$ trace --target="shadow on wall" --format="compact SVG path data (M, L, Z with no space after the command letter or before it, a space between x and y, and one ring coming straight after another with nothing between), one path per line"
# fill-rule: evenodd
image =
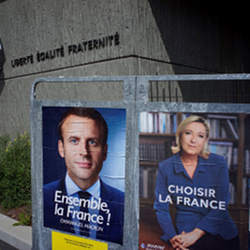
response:
M0 71L0 96L5 85L4 76L4 75L3 71Z
M1 40L0 38L0 95L4 87L5 83L4 79L4 75L3 66L5 61L5 57L3 47Z
M247 16L244 12L244 2L241 0L236 5L222 0L219 6L219 2L203 1L199 2L194 0L187 1L181 0L149 0L150 5L164 44L170 59L175 74L195 74L236 73L250 72L250 64L247 57L250 53L250 40L247 34ZM220 102L250 102L250 84L247 82L216 82L209 82L198 83L179 82L184 101L201 102L218 102L218 97ZM236 13L242 13L236 18L232 18Z

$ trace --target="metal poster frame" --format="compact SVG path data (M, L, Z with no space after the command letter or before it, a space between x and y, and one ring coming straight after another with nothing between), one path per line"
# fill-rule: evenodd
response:
M51 232L52 230L43 226L43 181L43 161L42 138L42 107L89 107L126 109L126 149L125 172L125 187L124 218L123 245L117 244L119 243L108 242L109 249L133 249L135 244L131 238L136 234L136 222L137 218L135 204L134 200L136 199L133 186L136 181L135 176L135 154L133 149L135 148L134 132L135 122L134 117L135 107L134 103L135 97L135 92L134 77L93 77L63 78L45 78L37 79L33 84L31 94L31 127L32 149L32 198L33 232L32 236L33 240L32 248L37 250L42 249L46 250L51 249L52 245L51 238ZM115 102L111 101L103 102L88 101L88 102L80 100L73 101L61 100L38 100L36 96L36 89L38 85L50 82L56 83L59 87L61 83L67 83L69 84L73 82L83 84L93 82L119 82L123 82L123 100Z
M152 101L149 94L150 82L170 81L182 81L182 84L185 84L185 81L190 83L190 81L197 82L202 85L202 81L216 81L219 85L222 80L224 85L226 81L233 81L231 80L243 81L248 80L250 85L250 74L219 74L217 75L179 75L145 76L138 77L137 82L136 107L136 112L138 125L137 126L139 129L140 125L140 112L149 112L154 113L159 112L176 113L198 113L202 115L207 113L220 114L218 113L229 114L250 114L250 104L222 103L216 103L174 102ZM141 240L139 235L138 249L165 249L163 244L153 241ZM141 181L140 176L139 138L140 136L140 132L138 128L136 137L137 139L136 145L137 167L137 179ZM239 204L241 197L236 197L236 204ZM145 238L150 237L149 231L146 231ZM153 214L147 213L147 218L152 217ZM244 249L247 249L247 244L244 240ZM153 227L152 221L149 219L151 227ZM242 217L238 223L242 224ZM151 178L150 174L147 178ZM154 136L154 131L151 136ZM242 191L239 192L242 196ZM140 208L140 200L139 202L139 206ZM139 208L139 214L141 212ZM244 221L246 224L248 221ZM139 229L140 227L140 221L139 223Z
M139 217L140 215L139 198L139 116L140 112L147 111L182 112L196 112L205 113L211 111L215 113L221 112L226 113L250 113L250 104L232 104L210 103L201 103L153 102L149 101L149 85L150 81L199 81L202 85L202 81L241 80L250 80L250 74L220 74L216 75L173 75L151 76L120 76L108 77L104 76L96 77L75 77L41 78L37 79L33 84L30 97L31 105L31 111L30 115L31 121L31 131L32 149L31 153L32 165L32 214L33 218L32 235L33 240L32 245L32 249L37 250L46 250L51 249L51 229L43 227L43 193L42 189L43 185L42 176L43 161L42 138L42 108L52 106L58 107L73 106L109 108L121 108L126 109L126 152L125 175L125 207L124 222L123 245L108 242L108 249L129 249L133 250L138 249L139 237ZM63 100L39 100L36 96L36 86L51 82L58 84L75 82L84 84L86 82L117 82L123 82L123 100L114 102L112 101L91 101L77 100L73 101Z

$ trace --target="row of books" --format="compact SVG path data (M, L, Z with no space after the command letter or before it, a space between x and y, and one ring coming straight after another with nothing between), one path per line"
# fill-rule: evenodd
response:
M229 183L229 187L230 197L229 204L235 204L236 200L236 192L235 185L231 182Z
M248 178L247 183L247 202L249 209L250 207L250 178Z
M141 133L151 133L168 134L172 134L176 132L177 124L176 114L163 112L141 112L140 115L140 119L139 128Z
M170 139L163 143L140 143L139 146L139 159L142 161L149 161L158 162L163 160L171 156L172 155L171 150L172 140ZM221 155L224 157L227 162L227 163L229 170L233 171L237 169L238 161L238 148L234 146L232 142L223 141L209 141L209 146L210 152ZM245 152L244 167L244 173L249 175L250 173L250 150L246 148Z
M238 130L238 121L237 116L223 115L208 114L207 116L207 120L210 125L210 138L214 138L231 139L237 140L239 139Z
M246 177L242 179L242 204L246 205L247 203L249 206L250 202L250 183L248 179ZM230 199L229 204L235 204L236 202L236 190L235 186L231 181L229 184Z
M139 148L139 156L141 161L151 161L158 162L163 160L167 158L171 155L171 141L167 142L169 143L140 143Z
M248 190L249 192L248 187L248 178L244 177L242 180L242 191L243 189L242 196L242 204L247 204L248 200Z
M160 161L165 159L171 156L171 150L172 140L168 139L165 143L140 143L139 146L139 154L140 160L145 161ZM223 156L226 160L229 168L231 168L230 166L238 165L237 164L237 148L233 148L233 143L231 142L225 142L211 141L210 140L209 145L210 152L218 154ZM248 149L246 152L247 157L246 158L246 162L249 169L249 160L250 156L249 151Z
M249 175L250 173L250 150L248 149L246 150L245 151L245 173Z
M153 200L154 199L155 183L156 185L157 168L155 167L144 167L140 168L140 177L139 188L140 198L149 199Z
M140 133L150 133L171 134L175 134L178 124L177 123L177 113L159 112L140 112ZM206 118L210 126L210 138L215 138L232 139L239 140L238 129L238 121L237 116L225 115L208 114ZM182 113L182 120L190 115L187 113Z
M235 170L237 169L238 161L238 148L234 146L232 142L228 142L224 141L224 142L215 141L211 141L210 140L209 145L210 152L215 153L221 155L226 159L229 170ZM244 173L248 175L250 174L250 150L248 149L246 149L244 153Z
M172 139L169 138L169 139L164 142L150 143L144 142L139 144L139 159L142 161L161 161L171 156L172 155L171 150L172 142L173 144ZM232 142L225 142L211 141L210 140L209 145L210 152L218 154L223 156L226 160L229 168L231 169L235 166L237 166L237 148L234 148ZM250 161L246 159L247 165L249 169L249 162ZM249 160L249 158L250 157L249 152L249 150L247 156Z
M237 148L233 148L233 144L232 142L220 141L209 141L209 149L211 153L214 153L223 156L227 162L228 167L231 171L237 164L237 155L234 155L235 151L237 154L237 150L233 150Z

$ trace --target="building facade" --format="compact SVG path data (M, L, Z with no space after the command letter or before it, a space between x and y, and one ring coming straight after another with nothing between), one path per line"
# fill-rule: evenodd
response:
M0 103L0 134L15 134L29 129L30 90L33 81L41 77L76 76L115 75L150 75L196 73L233 73L248 72L249 66L246 62L246 56L249 51L249 47L243 31L238 29L237 23L233 25L230 14L225 18L221 9L217 9L207 3L201 6L194 1L188 2L180 0L174 1L152 0L108 0L104 2L99 0L76 0L72 1L60 0L51 1L25 0L1 0L0 5L0 32L1 46L3 54L1 62ZM76 85L61 84L59 88L51 84L40 87L39 93L41 98L86 99L98 100L103 97L103 91L107 94L106 99L120 98L122 91L119 87L107 84L101 86L102 91L91 90L90 86L79 91ZM195 96L199 96L198 101L204 97L203 92L196 86L190 94L190 88L180 83L172 83L170 91L176 92L180 100L192 101ZM212 89L216 87L218 92L225 92L210 83ZM230 94L235 92L233 85Z

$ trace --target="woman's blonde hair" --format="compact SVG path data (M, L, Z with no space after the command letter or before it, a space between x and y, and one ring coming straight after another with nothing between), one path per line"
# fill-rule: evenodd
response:
M179 125L176 132L176 146L172 146L171 148L173 153L175 154L179 152L181 152L182 148L181 147L181 138L182 134L185 129L187 125L193 122L197 122L201 123L205 126L206 130L206 135L207 139L209 138L209 130L210 130L208 122L202 117L197 115L192 115L182 121ZM202 150L200 154L200 156L206 159L207 159L210 153L208 147L208 142L209 141L207 140Z

